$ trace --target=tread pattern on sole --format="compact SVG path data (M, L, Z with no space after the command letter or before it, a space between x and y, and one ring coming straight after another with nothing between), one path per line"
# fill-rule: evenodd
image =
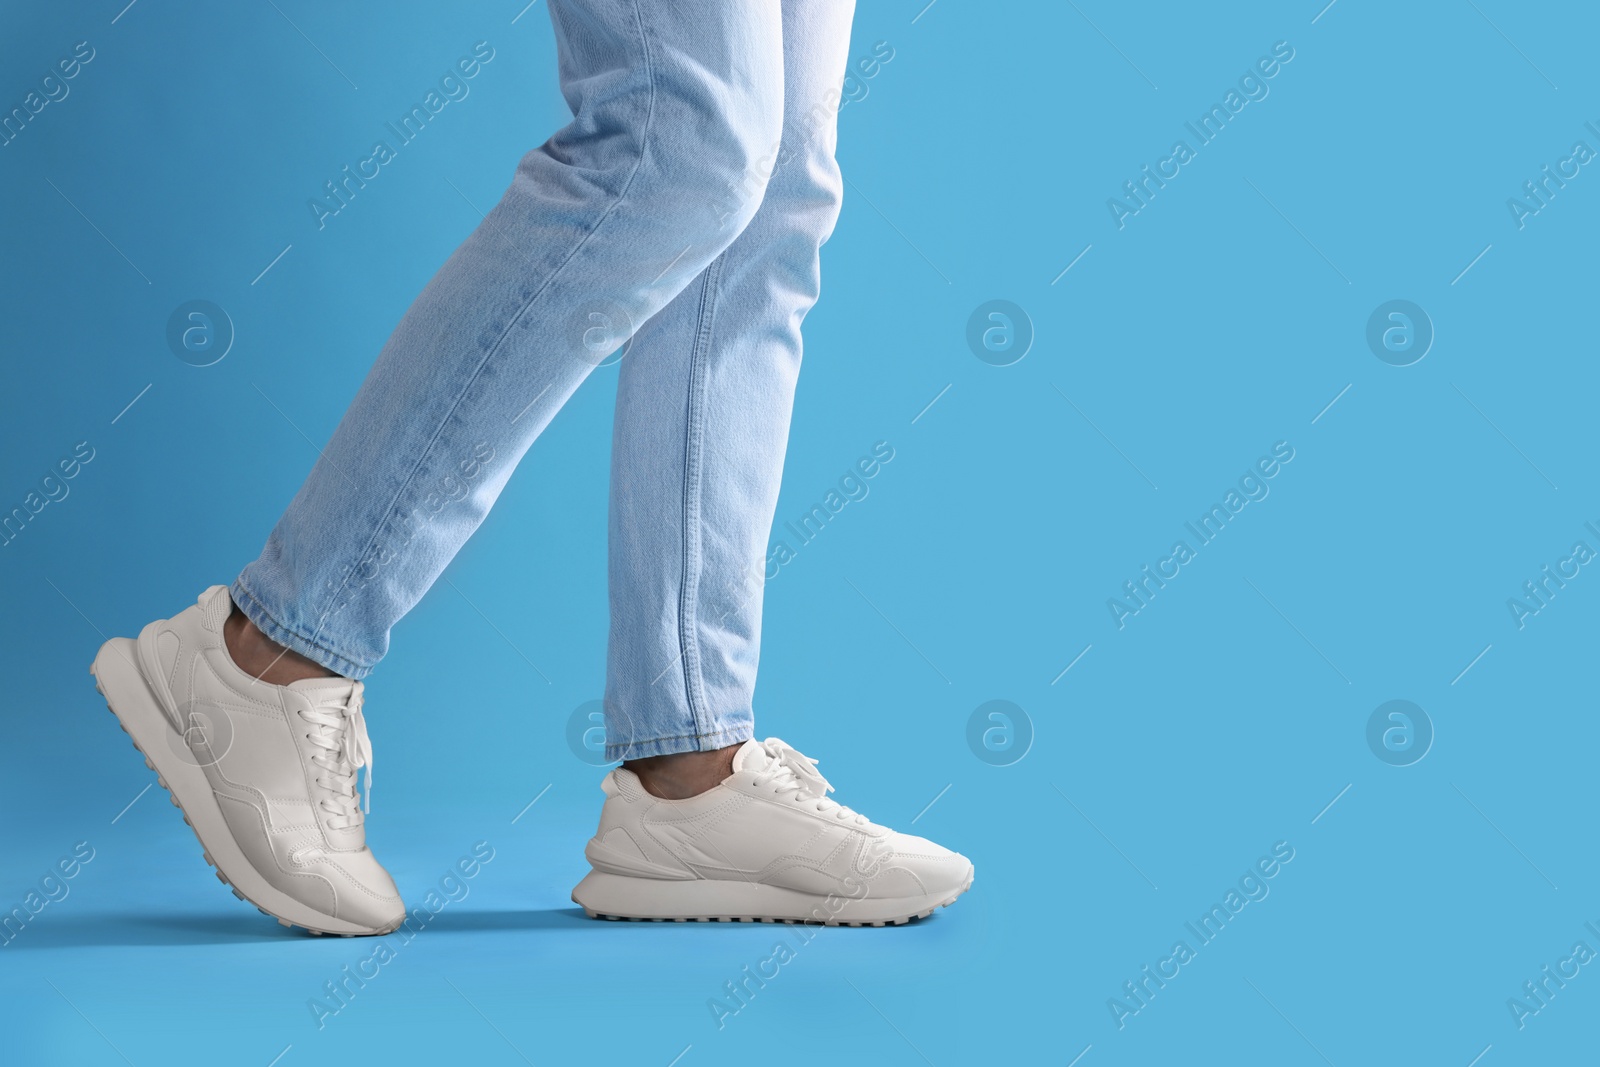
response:
M214 860L175 794L161 774L157 773L157 783L166 791L171 804L179 809L184 821L190 828L201 847L203 859L213 870L218 880L230 890L235 897L255 907L262 913L286 928L303 930L314 936L356 937L361 936L384 936L399 928L400 922L387 929L375 931L371 934L322 930L303 924L292 922L273 913L235 887ZM91 667L90 674L94 677L96 689L105 700L107 709L113 716L119 727L129 738L130 742L143 758L146 766L152 771L156 770L154 763L139 745L110 704L109 698Z
M826 920L782 918L754 915L715 915L680 917L657 917L610 914L583 907L588 918L614 921L649 922L752 922L824 926L871 927L878 928L903 925L926 918L939 908L949 906L972 886L972 878L948 898L919 912L882 920L848 920L832 919Z

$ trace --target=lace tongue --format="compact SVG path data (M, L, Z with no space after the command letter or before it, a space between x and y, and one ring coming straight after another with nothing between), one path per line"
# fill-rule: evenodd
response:
M766 768L773 760L758 741L752 739L745 742L735 754L732 763L733 772L751 771L756 773Z

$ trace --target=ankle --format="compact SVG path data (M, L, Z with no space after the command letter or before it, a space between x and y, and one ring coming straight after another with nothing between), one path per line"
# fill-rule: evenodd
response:
M735 745L715 750L667 754L626 761L622 765L636 774L647 792L658 798L672 800L688 799L712 789L732 774L733 755L741 746Z
M273 641L260 631L250 619L234 605L231 614L224 624L223 633L226 648L235 665L258 680L274 685L287 685L295 681L323 677L339 677L336 673L308 658Z

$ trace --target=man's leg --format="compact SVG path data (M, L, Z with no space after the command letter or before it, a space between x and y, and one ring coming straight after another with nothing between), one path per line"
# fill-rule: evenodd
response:
M586 374L725 250L756 210L754 200L720 220L686 211L751 169L782 127L781 18L769 3L718 0L551 0L564 88L574 122L522 161L510 190L423 291L394 333L323 454L256 561L228 589L215 585L181 613L105 643L91 668L108 703L194 828L208 860L235 892L285 923L334 934L383 934L405 921L404 904L392 879L366 846L357 772L372 765L360 680L386 651L388 630L422 595L487 512L518 459ZM243 647L235 604L298 672L326 669L347 676L286 679L245 672L231 653Z
M726 777L733 747L751 737L766 548L778 492L801 353L801 323L820 291L819 249L835 227L843 185L834 157L837 106L848 53L853 0L783 0L784 117L781 146L769 141L757 169L740 176L715 196L684 204L684 211L705 222L736 216L762 195L762 176L771 167L760 208L739 238L641 330L622 363L614 431L609 539L611 620L606 697L607 756L629 762L662 795L690 795ZM697 752L697 758L650 758Z
M778 136L781 120L781 25L776 5L699 0L660 4L629 0L552 0L563 90L575 114L572 123L524 158L505 196L426 287L396 329L312 472L271 535L261 556L241 572L230 593L264 636L345 677L363 678L386 651L390 627L414 605L485 516L521 456L588 372L723 253L757 209L761 191L725 216L693 209L751 173Z
M835 113L847 55L851 9L850 0L783 0L786 116L784 142L758 212L737 241L643 330L622 363L613 452L610 540L611 628L606 699L607 756L625 761L606 776L598 829L584 850L591 868L571 896L591 916L686 920L755 920L882 925L909 921L955 901L973 882L969 859L922 838L896 832L827 797L832 787L809 758L777 738L754 741L751 703L759 649L762 578L801 355L801 322L819 294L819 248L836 223L842 182L834 161ZM738 189L715 210L738 209Z

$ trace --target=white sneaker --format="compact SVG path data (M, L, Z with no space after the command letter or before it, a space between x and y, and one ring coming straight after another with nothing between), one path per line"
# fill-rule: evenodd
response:
M771 921L880 926L903 923L951 903L972 884L975 869L966 858L926 840L884 828L824 796L833 789L815 769L815 762L777 738L746 742L733 757L733 774L713 789L687 800L665 800L647 793L635 773L618 766L601 783L606 795L598 831L584 851L593 869L575 888L571 897L592 917L670 920Z
M361 711L362 684L345 678L316 678L279 686L257 681L234 664L223 640L223 624L233 609L227 588L219 585L203 592L195 606L145 627L137 640L116 638L102 646L91 668L97 687L200 840L205 858L234 893L285 925L301 926L314 933L366 935L390 933L405 919L405 909L392 878L365 846L364 817L356 794L356 769L371 765L371 752Z

